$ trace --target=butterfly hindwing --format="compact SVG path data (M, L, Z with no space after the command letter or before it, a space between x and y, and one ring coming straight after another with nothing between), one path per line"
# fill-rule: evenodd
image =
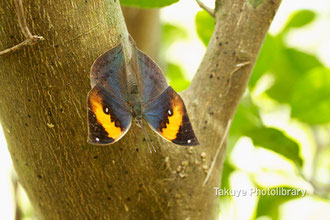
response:
M149 104L146 107L144 111L144 117L152 128L160 135L167 140L176 144L183 145L198 145L199 143L195 135L188 116L184 103L181 97L169 86L162 94Z
M88 93L88 115L89 129L88 142L92 144L110 144L115 142L119 140L128 130L131 124L132 117L125 103L123 103L121 99L116 98L109 90L98 84Z

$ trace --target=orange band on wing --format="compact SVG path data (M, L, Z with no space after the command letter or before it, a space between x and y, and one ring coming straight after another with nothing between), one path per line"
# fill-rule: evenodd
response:
M169 140L173 140L177 138L177 135L182 124L183 112L183 105L178 95L177 97L175 97L171 104L173 110L171 116L168 116L168 119L169 123L166 123L166 127L161 130L160 132L165 138Z
M106 114L103 110L102 101L100 97L99 97L95 94L91 94L90 100L92 111L93 111L95 115L97 120L104 129L108 134L108 137L112 138L115 140L117 140L121 135L123 133L120 127L116 127L114 122L111 121L111 116L110 114Z

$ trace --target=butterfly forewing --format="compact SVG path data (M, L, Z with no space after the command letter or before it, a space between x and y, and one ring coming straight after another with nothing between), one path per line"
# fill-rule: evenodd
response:
M110 50L106 52L96 59L92 66L90 75L92 88L97 84L99 84L110 89L114 96L124 101L128 100L127 99L127 77L124 54L123 49L121 43L119 45Z
M127 89L126 78L127 76L123 49L121 43L119 45L106 52L96 59L92 66L90 75L92 88L88 95L88 121L89 127L88 142L94 144L110 144L119 140L128 130L131 124L132 118L130 111L127 105Z
M147 104L153 100L157 97L164 91L165 91L168 86L161 70L155 62L145 54L139 50L137 49L136 48L137 60L138 58L139 72L141 73L142 77L142 88L140 88L140 90L142 94L142 104Z

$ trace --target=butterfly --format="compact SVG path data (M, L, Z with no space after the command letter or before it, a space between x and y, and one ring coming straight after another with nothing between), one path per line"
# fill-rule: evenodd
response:
M158 134L166 140L175 144L189 146L200 144L194 132L188 116L186 108L182 99L171 86L168 86L161 70L154 61L136 47L135 43L130 36L131 54L129 61L125 55L122 42L112 49L99 56L92 65L90 75L92 89L88 92L88 143L98 145L106 145L114 143L121 139L128 132L133 120L137 125L142 128L142 120L146 120L150 127Z

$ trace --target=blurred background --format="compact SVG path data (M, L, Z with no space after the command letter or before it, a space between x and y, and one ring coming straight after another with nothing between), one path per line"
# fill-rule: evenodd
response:
M234 118L229 135L228 147L222 181L222 188L251 190L249 188L269 189L284 188L285 190L296 189L307 190L307 196L221 196L220 220L279 219L330 220L330 20L330 0L283 0L261 50L246 92ZM186 89L198 67L214 28L214 19L192 0L181 0L176 3L160 9L143 12L146 16L145 21L155 21L147 16L159 16L154 26L159 34L159 38L155 42L151 41L144 45L139 45L139 40L135 39L141 49L145 49L163 68L169 83L178 91ZM0 207L1 219L15 219L15 212L19 213L17 219L34 219L33 211L24 191L17 183L3 133L0 127ZM132 13L132 8L124 8L127 20ZM211 8L214 4L214 0L202 1ZM129 5L132 0L125 0ZM134 31L132 26L129 30Z

